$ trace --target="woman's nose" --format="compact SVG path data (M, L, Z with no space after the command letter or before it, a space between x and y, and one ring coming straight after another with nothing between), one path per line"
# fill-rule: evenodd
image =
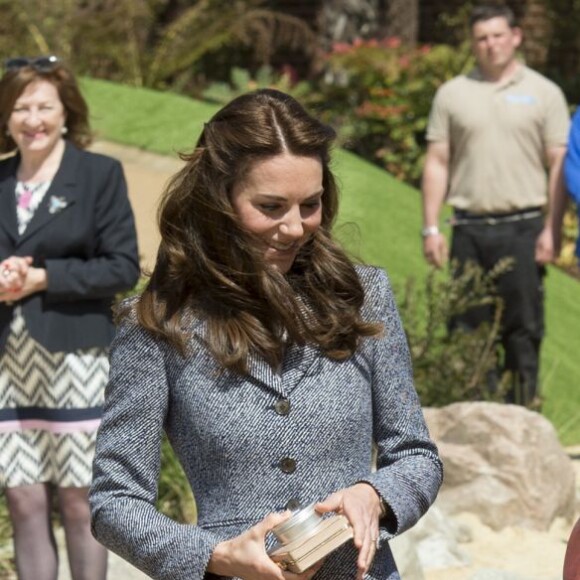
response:
M38 126L41 122L42 120L40 115L38 111L33 110L29 111L25 119L25 123L30 126Z
M304 232L302 217L299 209L288 213L280 227L280 232L284 235L293 239L297 239L303 236Z

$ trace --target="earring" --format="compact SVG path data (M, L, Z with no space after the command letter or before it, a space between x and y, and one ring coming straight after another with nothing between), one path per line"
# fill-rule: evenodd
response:
M66 135L68 132L68 128L65 126L64 125L61 129L61 133L62 135Z

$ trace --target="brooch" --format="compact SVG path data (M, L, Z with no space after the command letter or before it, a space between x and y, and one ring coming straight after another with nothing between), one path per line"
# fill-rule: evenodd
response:
M51 196L49 202L49 210L48 210L50 214L54 214L59 212L66 208L68 205L66 198L62 197L55 196Z

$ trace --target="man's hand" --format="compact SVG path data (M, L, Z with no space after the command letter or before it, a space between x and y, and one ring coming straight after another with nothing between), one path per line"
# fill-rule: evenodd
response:
M428 263L440 268L448 261L448 249L446 239L441 233L427 235L423 240L423 249L424 255Z
M555 242L552 230L548 227L544 227L544 228L536 240L535 253L535 259L538 264L544 265L554 261L556 256L555 247Z

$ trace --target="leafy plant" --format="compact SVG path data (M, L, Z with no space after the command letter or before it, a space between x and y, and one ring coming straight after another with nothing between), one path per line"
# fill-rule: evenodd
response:
M225 104L234 98L247 92L262 88L274 88L286 93L291 94L298 99L304 96L309 92L310 88L309 83L303 82L294 83L292 76L291 71L285 71L281 74L276 74L271 66L267 65L262 65L253 76L247 69L236 67L231 68L230 83L220 82L216 82L211 84L203 91L202 95L205 100L221 104Z
M472 67L472 58L466 44L457 49L445 45L431 46L406 46L397 37L381 40L357 40L351 44L337 43L326 57L326 69L322 80L315 86L309 102L326 121L338 128L342 143L348 148L385 168L396 177L416 185L421 174L425 145L424 135L432 100L437 89L443 82Z
M0 578L8 580L15 579L15 565L11 546L12 532L5 499L4 494L0 489Z
M423 290L418 289L414 280L409 278L402 293L402 299L399 305L413 360L416 386L423 405L440 407L457 401L474 400L502 400L508 385L509 376L501 377L498 385L490 385L490 378L496 376L498 365L498 340L503 303L495 290L496 282L501 275L511 268L512 260L507 258L498 262L494 269L487 273L474 263L468 263L460 272L456 264L452 264L452 276L432 268L427 276ZM449 330L449 322L453 317L462 314L473 307L491 307L494 313L491 324L485 324L473 331Z
M167 439L163 439L162 450L161 471L159 481L157 508L166 515L179 522L186 523L192 523L196 522L197 512L194 499L191 490L181 466L174 454L172 449Z
M316 35L304 21L296 17L264 8L265 0L55 0L49 3L38 0L0 0L0 55L5 57L24 54L57 54L73 65L78 73L139 86L188 90L203 71L205 56L222 51L234 53L241 47L247 47L255 62L266 64L279 48L300 49L310 56L318 45Z

